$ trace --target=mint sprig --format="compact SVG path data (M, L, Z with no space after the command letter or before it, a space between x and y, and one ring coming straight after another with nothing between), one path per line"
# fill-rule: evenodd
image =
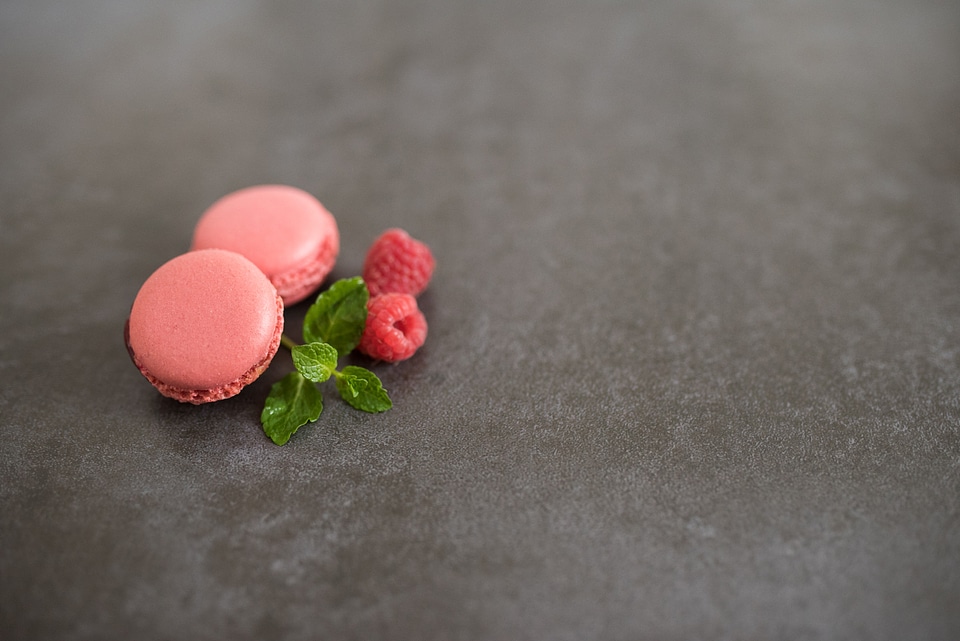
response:
M392 402L378 377L367 369L351 365L337 370L338 359L353 350L359 342L366 320L366 304L370 293L361 277L336 281L328 290L320 294L305 316L303 333L306 344L298 345L285 335L280 342L290 349L295 370L272 386L261 415L261 421L265 434L277 445L284 445L300 427L319 418L323 408L322 395L317 385L332 378L342 399L356 409L371 413L379 413L392 408Z

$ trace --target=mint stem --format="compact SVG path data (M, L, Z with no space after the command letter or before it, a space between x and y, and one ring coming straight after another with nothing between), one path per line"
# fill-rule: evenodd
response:
M291 350L298 345L297 343L290 338L285 334L281 334L280 344L285 347L289 350Z

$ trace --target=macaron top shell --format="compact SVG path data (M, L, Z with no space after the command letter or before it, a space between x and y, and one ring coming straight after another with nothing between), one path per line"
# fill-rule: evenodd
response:
M278 279L309 267L322 254L327 257L325 270L321 278L328 272L339 250L339 234L335 219L316 198L301 189L284 185L260 185L242 189L224 196L214 203L200 218L194 232L192 249L219 248L234 251L241 254L257 265L276 286Z
M128 324L128 345L139 366L167 385L188 390L213 389L234 382L273 355L275 338L282 330L282 310L278 320L278 300L275 288L253 263L237 253L214 249L186 253L169 261L156 270L143 284L132 306Z

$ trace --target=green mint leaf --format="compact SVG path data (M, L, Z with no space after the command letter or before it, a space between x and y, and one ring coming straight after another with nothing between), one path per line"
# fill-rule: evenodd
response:
M305 317L303 328L304 341L308 343L315 342L327 343L333 346L341 356L353 350L359 342L364 328L367 312L366 304L369 298L369 291L361 277L337 280L330 288L319 295L316 301L308 310Z
M344 395L349 394L349 398L355 398L368 386L368 382L366 379L355 376L348 375L340 378L343 385L341 392Z
M334 347L326 343L318 342L313 342L302 345L297 345L291 349L292 359L297 370L308 380L318 384L330 378L337 366L338 352Z
M371 413L377 413L385 411L392 407L392 402L378 377L372 372L361 367L353 366L346 366L336 378L336 386L342 398L354 408Z
M272 386L261 415L261 421L264 432L276 445L284 445L299 428L309 422L317 421L321 413L323 406L321 393L315 385L298 372L292 372Z

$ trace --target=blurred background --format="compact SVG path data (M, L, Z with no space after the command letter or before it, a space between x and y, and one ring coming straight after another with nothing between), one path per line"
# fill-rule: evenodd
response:
M776 639L956 639L960 633L960 86L960 4L951 0L278 0L274 1L4 0L0 5L0 576L0 638L65 638ZM431 326L426 345L411 361L378 370L396 406L375 419L358 414L329 395L323 416L280 449L265 440L257 418L267 391L291 366L281 353L267 374L235 399L194 409L161 399L128 362L122 326L139 285L162 263L187 249L196 219L218 197L243 186L274 182L294 185L315 194L338 219L343 249L332 279L358 274L368 245L386 227L400 226L432 246L439 268L420 304ZM298 327L306 304L287 309L287 327Z

